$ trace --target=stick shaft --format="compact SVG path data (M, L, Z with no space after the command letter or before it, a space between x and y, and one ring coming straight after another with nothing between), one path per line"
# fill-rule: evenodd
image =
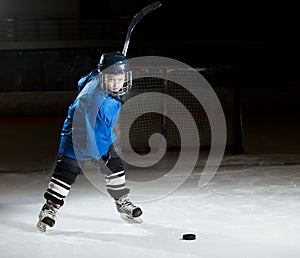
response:
M150 12L151 12L158 8L162 5L160 1L157 1L145 7L139 12L135 15L131 21L129 26L128 29L124 45L122 53L125 57L126 56L130 40L131 35L133 30L136 25L144 16Z

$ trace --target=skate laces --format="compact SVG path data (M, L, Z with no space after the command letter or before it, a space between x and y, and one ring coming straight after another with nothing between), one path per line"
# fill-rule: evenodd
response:
M52 203L48 203L48 201L45 206L45 209L43 209L44 211L45 212L49 215L53 217L55 217L57 213L58 209L59 208L55 207Z
M117 202L120 206L119 209L124 211L131 212L136 208L138 208L128 199L130 198L127 197L123 198L117 201Z

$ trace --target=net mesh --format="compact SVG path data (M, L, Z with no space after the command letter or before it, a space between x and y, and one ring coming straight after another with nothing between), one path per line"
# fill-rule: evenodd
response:
M152 134L157 133L161 133L166 139L168 149L179 149L181 146L181 140L180 133L175 123L170 117L175 117L183 121L184 130L188 131L190 126L184 113L181 108L168 102L164 94L170 96L178 101L188 110L197 126L202 149L209 149L211 141L211 130L207 112L213 117L216 115L216 107L210 91L205 90L205 86L200 86L193 76L193 71L185 69L157 68L151 70L151 77L146 77L134 79L132 90L125 97L125 102L136 96L140 96L137 101L133 101L130 109L125 112L121 112L119 122L120 141L122 144L122 128L125 126L130 126L130 131L129 135L131 147L138 152L145 152L149 147L149 139ZM227 138L226 149L241 152L242 148L242 131L240 117L239 98L234 76L233 69L195 68L205 79L213 89L219 100L223 109L226 121L227 131ZM136 112L140 107L146 105L148 110L160 110L157 112L150 112L140 115L132 122ZM201 104L197 98L189 91L180 85L183 85L189 84L191 90L201 93ZM162 93L156 98L149 101L143 93L153 92ZM147 68L135 68L134 74L147 74ZM191 132L191 143L193 140L193 135ZM180 81L180 84L174 82ZM162 77L168 79L161 79Z

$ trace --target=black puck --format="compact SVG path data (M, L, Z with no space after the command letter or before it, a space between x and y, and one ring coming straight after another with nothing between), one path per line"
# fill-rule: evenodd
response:
M185 240L195 240L196 239L196 235L194 234L189 234L191 233L187 234L183 234L182 239Z

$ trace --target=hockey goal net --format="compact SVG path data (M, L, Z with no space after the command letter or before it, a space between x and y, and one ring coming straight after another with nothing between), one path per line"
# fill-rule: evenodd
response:
M180 81L191 83L191 77L188 70L180 69L173 69L169 67L156 67L157 77L141 78L133 80L133 86L131 90L125 97L125 102L138 95L149 92L154 92L163 93L154 100L149 101L146 99L141 98L137 101L133 101L134 108L132 108L133 112L143 106L147 105L149 110L160 110L160 112L148 112L138 116L132 123L132 117L136 115L129 112L121 112L118 127L122 136L122 128L130 123L129 139L131 147L137 152L149 152L149 139L152 134L159 133L163 135L166 140L168 150L179 150L181 146L180 132L173 121L166 114L171 114L179 119L184 123L186 118L181 111L164 100L164 94L176 99L186 107L193 118L197 126L200 139L200 148L203 150L209 150L211 145L211 127L206 113L202 105L190 92L180 85L174 83L174 78L180 77ZM234 69L229 66L212 67L195 68L206 80L210 84L217 96L221 104L225 116L227 132L226 150L237 153L243 152L242 129L239 90L236 81L236 77ZM140 67L134 70L135 73L147 73L147 68ZM205 100L212 111L214 110L214 103L210 102L209 95ZM167 77L173 78L173 80L161 79L163 73ZM194 86L197 90L198 85L196 81ZM190 127L187 121L186 128ZM120 141L122 144L122 137L120 137Z

